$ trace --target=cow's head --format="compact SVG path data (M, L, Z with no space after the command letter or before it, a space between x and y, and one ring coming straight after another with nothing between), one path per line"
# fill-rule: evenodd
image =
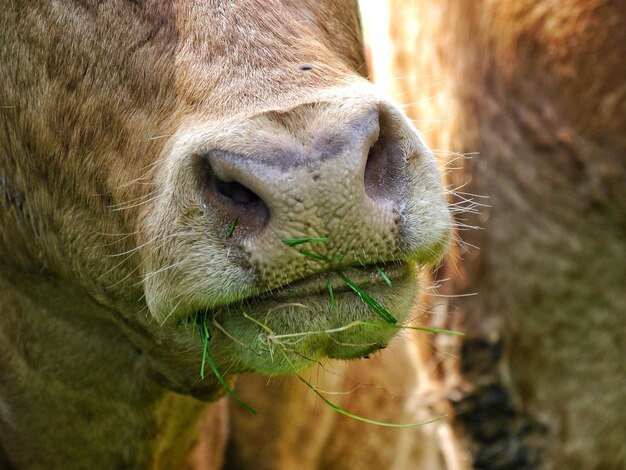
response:
M208 397L215 388L215 380L198 380L203 350L196 322L207 324L210 357L224 374L254 371L275 375L302 369L321 357L353 358L384 346L395 330L355 324L359 321L385 323L348 285L346 278L357 284L402 322L408 317L416 291L416 265L438 260L447 242L450 222L433 158L401 111L363 77L365 70L356 2L251 0L225 1L142 1L80 2L67 0L15 11L18 33L12 37L16 80L29 84L20 91L28 102L12 125L14 151L27 156L23 169L42 200L29 211L46 245L34 239L28 250L43 251L47 270L79 286L99 302L145 355L148 373L172 389ZM326 238L289 247L283 240L302 238ZM379 270L391 279L390 287Z

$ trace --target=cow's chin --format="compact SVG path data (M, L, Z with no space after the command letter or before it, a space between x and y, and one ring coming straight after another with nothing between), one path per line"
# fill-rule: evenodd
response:
M333 303L324 279L311 279L300 289L304 291L322 283L323 289L298 295L293 294L286 297L263 297L253 302L245 303L224 311L218 311L213 318L215 339L229 343L228 349L234 350L244 370L273 375L298 372L324 357L348 359L364 356L385 346L398 329L383 320L347 285L339 286L333 281ZM403 264L389 286L380 277L374 282L362 283L363 290L382 305L402 324L409 314L417 288L416 273ZM354 281L358 281L355 272Z
M171 363L162 368L156 364L161 382L167 387L202 398L211 398L208 388L216 382L211 362L224 377L250 372L272 375L295 374L324 358L350 359L364 356L385 347L409 316L417 292L417 271L405 263L389 269L392 285L388 285L376 271L360 268L343 272L362 287L368 294L387 309L398 321L395 327L381 319L354 291L328 273L318 278L305 279L281 292L252 298L210 311L200 311L199 316L190 315L189 320L176 327L177 358L182 359L180 352L186 349L185 368ZM328 285L328 278L332 279L334 303L331 301ZM202 336L208 338L206 354L202 342ZM204 380L200 377L204 354ZM199 332L206 325L206 335Z

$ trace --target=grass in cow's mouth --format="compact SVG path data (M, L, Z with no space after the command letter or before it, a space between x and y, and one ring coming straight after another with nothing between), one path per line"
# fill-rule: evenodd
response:
M256 415L256 410L255 410L238 397L226 382L218 370L210 354L208 346L211 338L207 323L209 314L202 314L198 325L203 349L200 378L204 379L205 364L208 363L211 369L220 383L225 389L239 404L252 413ZM197 323L197 318L195 318L193 323Z
M341 332L353 328L361 326L380 328L412 329L416 330L452 334L462 334L457 332L446 330L437 330L428 328L407 326L361 321L356 321L342 327L326 330L287 334L275 334L269 326L255 319L242 311L244 317L261 327L267 333L263 339L267 344L266 349L273 355L277 349L299 380L304 383L331 408L340 413L351 418L371 424L387 427L392 427L399 428L420 426L443 419L446 416L441 416L427 422L421 423L390 423L371 419L351 413L326 398L321 390L302 377L288 355L290 345L292 341L296 343L305 336L319 334L329 334Z
M285 334L277 334L266 324L252 317L242 310L243 317L261 327L266 333L258 338L265 344L264 349L273 357L277 350L281 354L292 369L295 375L329 406L339 413L354 419L371 424L387 427L399 428L421 426L445 418L445 416L441 416L430 421L422 423L390 423L371 419L351 413L325 397L322 391L302 377L289 357L289 352L294 352L289 348L293 344L297 344L303 337L322 334L327 335L340 332L359 327L405 329L444 334L463 335L459 332L448 330L423 327L364 321L356 321L341 327L324 330ZM236 402L250 412L256 415L256 410L247 404L234 393L218 370L214 361L209 352L209 343L211 338L208 323L211 316L209 312L197 313L193 320L192 326L199 329L203 350L200 378L205 376L205 367L207 363L220 383ZM332 293L332 286L329 284L329 292ZM331 295L331 303L335 297Z
M317 254L305 249L299 249L301 250L297 250L303 255L315 260L330 263L332 260L324 256L320 255Z
M227 238L228 238L232 237L240 216L238 214L233 220L231 223L227 232Z
M327 284L329 295L330 300L332 308L336 311L337 309L333 291L332 283L330 279L327 279Z
M385 273L380 266L376 265L376 269L386 283L390 286L392 286L392 283L388 276Z
M336 272L349 288L353 290L365 304L385 322L356 321L341 327L325 330L285 334L275 334L268 325L252 317L242 310L242 316L260 327L267 334L258 336L264 344L263 348L273 358L277 350L281 354L296 376L329 406L336 411L344 415L363 422L388 427L411 427L424 425L444 418L444 415L425 423L389 423L366 418L349 412L327 399L319 389L302 377L289 357L289 352L299 354L289 347L307 336L323 334L328 335L345 331L349 329L359 327L405 329L444 334L463 335L455 331L403 325L397 325L397 319L384 307L357 284L349 278L341 271ZM214 361L209 352L209 343L211 338L208 322L211 316L209 312L199 312L192 318L192 327L199 329L203 350L200 375L203 380L205 373L205 367L207 363L217 379L225 389L239 404L252 413L256 414L255 410L240 399L228 385L218 370ZM287 246L293 247L307 243L326 243L329 238L298 238L282 240ZM299 253L320 262L331 263L342 257L335 256L331 259L300 247ZM330 302L333 309L337 310L331 279L327 279L327 284ZM393 283L378 264L375 269L390 287ZM239 217L238 215L233 221L228 231L228 238L232 235ZM223 330L232 340L239 341Z
M378 302L370 296L359 286L350 279L343 273L339 272L340 277L351 289L355 291L364 303L373 311L386 322L393 325L399 321Z
M285 352L282 349L281 351L284 356L286 361L289 363L298 379L306 385L324 402L333 409L341 414L359 421L380 426L398 428L414 427L421 426L441 420L445 418L445 415L440 416L432 420L421 423L390 423L367 418L351 413L327 399L319 389L302 377L302 375L297 372L295 367Z
M347 277L344 273L338 272L339 276L351 289L355 291L364 303L374 312L386 322L392 324L397 323L397 319L384 307L363 290L360 286ZM300 238L298 239L291 239L283 240L284 243L292 247L300 244L314 242L327 242L329 238ZM318 254L305 249L297 250L303 255L315 260L327 263L334 262L330 258ZM376 265L376 269L388 285L392 285L391 281L380 267ZM331 303L334 302L332 287L329 283L329 294L331 298Z
M328 237L322 237L318 238L305 238L285 239L281 241L288 246L292 247L300 244L309 243L324 243L328 241Z

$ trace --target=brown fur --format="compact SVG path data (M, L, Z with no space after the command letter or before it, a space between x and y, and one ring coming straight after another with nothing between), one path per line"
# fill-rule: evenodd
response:
M445 247L451 225L434 162L407 119L366 81L358 15L355 2L272 1L98 1L24 2L0 1L0 192L0 432L1 458L20 467L175 468L195 442L204 404L222 397L225 391L212 374L198 380L202 346L187 333L184 322L194 312L212 308L231 336L212 326L211 355L231 383L236 373L254 371L275 374L300 369L323 356L352 358L382 346L393 336L390 332L352 332L303 340L283 360L239 345L243 337L252 345L262 331L229 307L252 294L269 292L307 276L330 276L327 265L316 264L285 248L280 239L310 235L303 227L336 236L320 254L346 253L333 269L358 271L357 266L402 259L408 266L437 260ZM255 238L246 235L256 227L242 216L241 228L230 240L225 235L230 217L203 199L198 188L198 159L213 148L235 152L273 169L259 176L272 191L308 189L309 200L272 216L270 228ZM330 188L303 184L312 152L307 137L316 136L329 152L360 131L358 124L371 115L392 145L399 166L381 174L398 182L399 206L393 210L353 197L352 187L364 188L363 176L355 185L344 185L362 155L351 140L341 147L341 163L319 159ZM338 293L338 309L332 309L325 294L317 293L282 311L248 310L281 333L321 330L357 319L376 319L352 292ZM377 277L370 291L406 321L415 292L415 269L409 268L388 290ZM214 469L222 465L229 417L224 403L210 407L209 439L200 445ZM284 162L277 142L297 148L305 157ZM348 451L338 444L324 459L337 459ZM290 170L289 176L276 170L277 161ZM389 443L395 434L383 432L380 439ZM301 422L304 435L312 429Z
M452 152L449 161L465 153L478 153L470 159L458 159L449 165L463 170L451 172L451 183L465 193L488 196L480 215L463 215L464 223L482 228L462 232L463 239L481 249L459 250L460 259L450 261L440 277L454 279L444 284L443 294L478 294L448 301L445 323L468 333L460 344L436 343L438 353L433 358L442 377L433 382L442 403L453 404L459 468L620 469L626 467L626 384L624 380L625 290L626 131L624 58L626 54L626 4L622 1L594 0L488 2L397 0L392 2L394 40L397 47L396 88L412 105L409 111L416 119L435 120L426 138L434 148Z

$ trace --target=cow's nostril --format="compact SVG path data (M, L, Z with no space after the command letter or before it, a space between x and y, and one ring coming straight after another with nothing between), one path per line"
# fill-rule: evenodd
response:
M249 205L256 202L260 202L261 200L255 193L243 185L235 181L231 182L225 182L216 177L215 178L215 187L218 192L225 197L232 200L234 203L238 204Z
M374 197L383 191L384 185L390 183L385 181L385 162L382 145L382 139L378 139L372 146L369 151L367 158L365 170L365 188L366 192L370 197Z
M380 199L395 200L400 189L399 186L401 181L402 165L402 150L397 139L386 122L385 114L381 113L380 118L380 130L377 141L370 147L365 167L364 181L365 191L368 196L373 199Z
M207 158L198 158L196 166L200 186L204 203L217 209L223 220L225 227L229 227L233 220L237 219L235 234L235 239L241 235L251 234L260 232L269 221L269 209L261 197L244 184L233 179L226 173L224 179L219 178Z

